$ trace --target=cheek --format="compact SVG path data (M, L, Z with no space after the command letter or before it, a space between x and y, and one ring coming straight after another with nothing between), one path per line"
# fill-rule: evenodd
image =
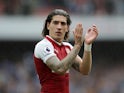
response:
M49 29L49 33L52 34L54 34L55 30L55 28L54 27L50 27Z
M53 33L56 31L54 27L50 28L50 31Z
M51 26L49 26L49 31L53 31L54 30L54 26L49 25Z

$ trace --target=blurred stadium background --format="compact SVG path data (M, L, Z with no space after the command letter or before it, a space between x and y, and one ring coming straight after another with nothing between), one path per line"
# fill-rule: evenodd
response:
M72 24L70 29L73 30L75 26L78 22L82 22L84 29L84 34L90 25L95 24L99 27L99 35L97 39L93 45L93 67L91 73L87 76L83 76L71 69L70 88L70 93L124 93L124 55L123 57L124 49L124 28L123 30L124 24L124 0L0 0L0 93L39 93L40 89L39 82L37 76L35 72L33 60L33 54L34 46L38 41L42 39L41 34L43 24L44 26L44 21L47 14L52 10L56 8L61 8L67 10L70 14L72 20ZM70 37L69 42L74 43L73 40L72 31ZM82 52L80 52L79 55L82 56Z

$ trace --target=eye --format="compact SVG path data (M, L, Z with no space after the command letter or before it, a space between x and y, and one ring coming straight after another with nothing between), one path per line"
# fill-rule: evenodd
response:
M60 25L64 26L68 23L65 22L53 21L53 24L55 25L62 24Z
M53 21L53 24L57 25L58 23L59 25L59 21Z
M61 25L65 26L67 23L65 22L61 22Z

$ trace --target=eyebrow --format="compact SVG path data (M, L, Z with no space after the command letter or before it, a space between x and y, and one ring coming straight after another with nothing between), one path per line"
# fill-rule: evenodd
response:
M60 23L63 25L66 25L68 23L64 21L61 21L53 20L53 23L57 24Z

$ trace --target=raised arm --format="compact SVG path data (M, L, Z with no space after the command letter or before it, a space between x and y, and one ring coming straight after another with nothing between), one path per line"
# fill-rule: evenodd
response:
M70 53L62 60L61 61L55 56L52 57L47 60L46 63L49 68L55 72L59 74L63 74L71 67L74 62L74 61L80 50L83 43L83 37L82 36L83 32L82 25L80 24L78 24L74 32L74 36L75 42L74 46Z
M76 58L74 63L73 64L73 68L85 75L86 75L91 71L92 63L92 54L91 47L92 49L92 44L98 35L98 30L96 26L94 25L86 32L85 36L84 47L84 51L82 59L78 56Z

